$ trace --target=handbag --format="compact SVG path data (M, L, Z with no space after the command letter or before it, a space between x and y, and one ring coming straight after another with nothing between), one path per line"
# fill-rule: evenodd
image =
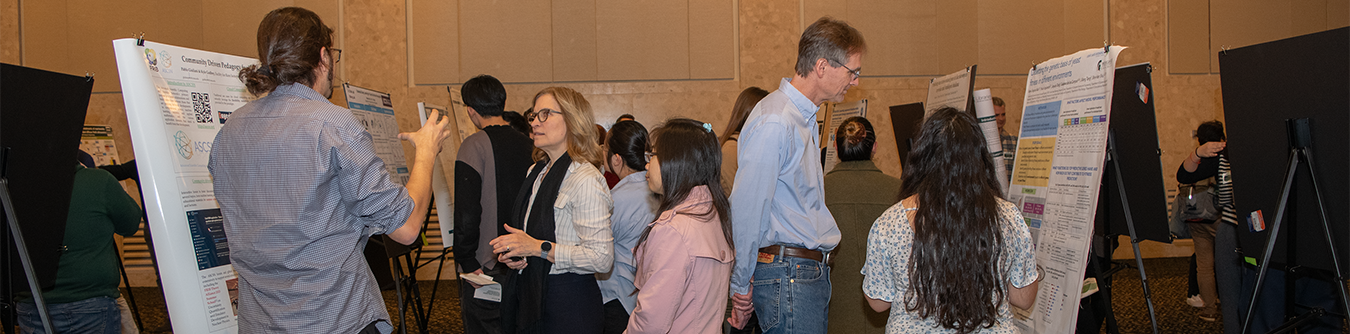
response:
M1220 216L1215 190L1212 184L1198 184L1183 185L1179 186L1178 197L1184 198L1181 202L1182 206L1179 218L1183 221L1190 222L1206 221L1211 222L1217 220Z

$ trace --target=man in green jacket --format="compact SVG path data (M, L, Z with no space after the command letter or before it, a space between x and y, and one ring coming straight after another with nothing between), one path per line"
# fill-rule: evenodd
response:
M117 254L113 232L125 236L133 235L139 228L141 215L140 208L108 171L85 167L77 163L75 176L55 285L43 293L55 333L121 333L121 313L115 301L120 296ZM31 294L19 292L17 307L18 318L22 333L45 332Z

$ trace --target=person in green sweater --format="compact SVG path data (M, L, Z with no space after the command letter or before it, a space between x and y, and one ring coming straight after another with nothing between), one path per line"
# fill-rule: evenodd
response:
M108 171L77 165L55 285L42 291L55 333L121 333L120 311L115 301L120 295L117 256L113 232L128 237L138 230L141 216L140 207L123 189L118 182ZM17 312L21 334L45 332L31 294L25 292L18 293Z
M836 130L835 142L840 162L824 176L825 204L834 218L841 233L841 241L836 251L837 256L832 279L833 283L828 325L830 333L848 333L852 334L883 333L888 314L875 312L869 307L862 292L863 277L861 271L865 260L867 237L873 222L890 207L897 202L901 181L880 171L872 159L876 143L876 135L869 121L862 117L850 117L842 122Z

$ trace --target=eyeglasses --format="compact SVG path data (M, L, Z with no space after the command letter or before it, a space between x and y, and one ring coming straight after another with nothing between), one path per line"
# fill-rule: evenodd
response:
M651 161L658 155L654 152L652 152L648 151L650 152L645 152L644 155L647 161Z
M852 75L852 79L857 79L860 77L861 73L861 68L857 69L854 69L850 68L845 64L832 61L834 63L844 68Z
M331 48L328 50L333 51L335 51L333 61L335 63L339 62L341 58L342 53L342 49Z
M549 109L543 109L537 112L532 112L526 115L527 122L534 122L537 118L540 123L546 122L549 117L549 114L562 114L562 112Z

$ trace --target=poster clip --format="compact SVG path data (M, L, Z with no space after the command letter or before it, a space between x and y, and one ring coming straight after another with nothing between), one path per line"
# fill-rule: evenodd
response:
M141 32L138 37L134 32L133 36L137 38L136 43L137 46L144 47L144 37L145 33Z
M1037 68L1037 64L1033 62L1032 66L1032 70L1035 71Z
M86 82L88 82L92 81L95 74L95 73L90 72L86 72L85 76Z
M1151 64L1147 64L1145 68L1147 73L1149 73L1151 74L1153 70L1153 68Z
M1221 46L1221 54L1225 55L1226 56L1229 48L1226 46Z
M1105 40L1103 41L1104 47L1104 53L1109 53L1110 44L1106 41Z

